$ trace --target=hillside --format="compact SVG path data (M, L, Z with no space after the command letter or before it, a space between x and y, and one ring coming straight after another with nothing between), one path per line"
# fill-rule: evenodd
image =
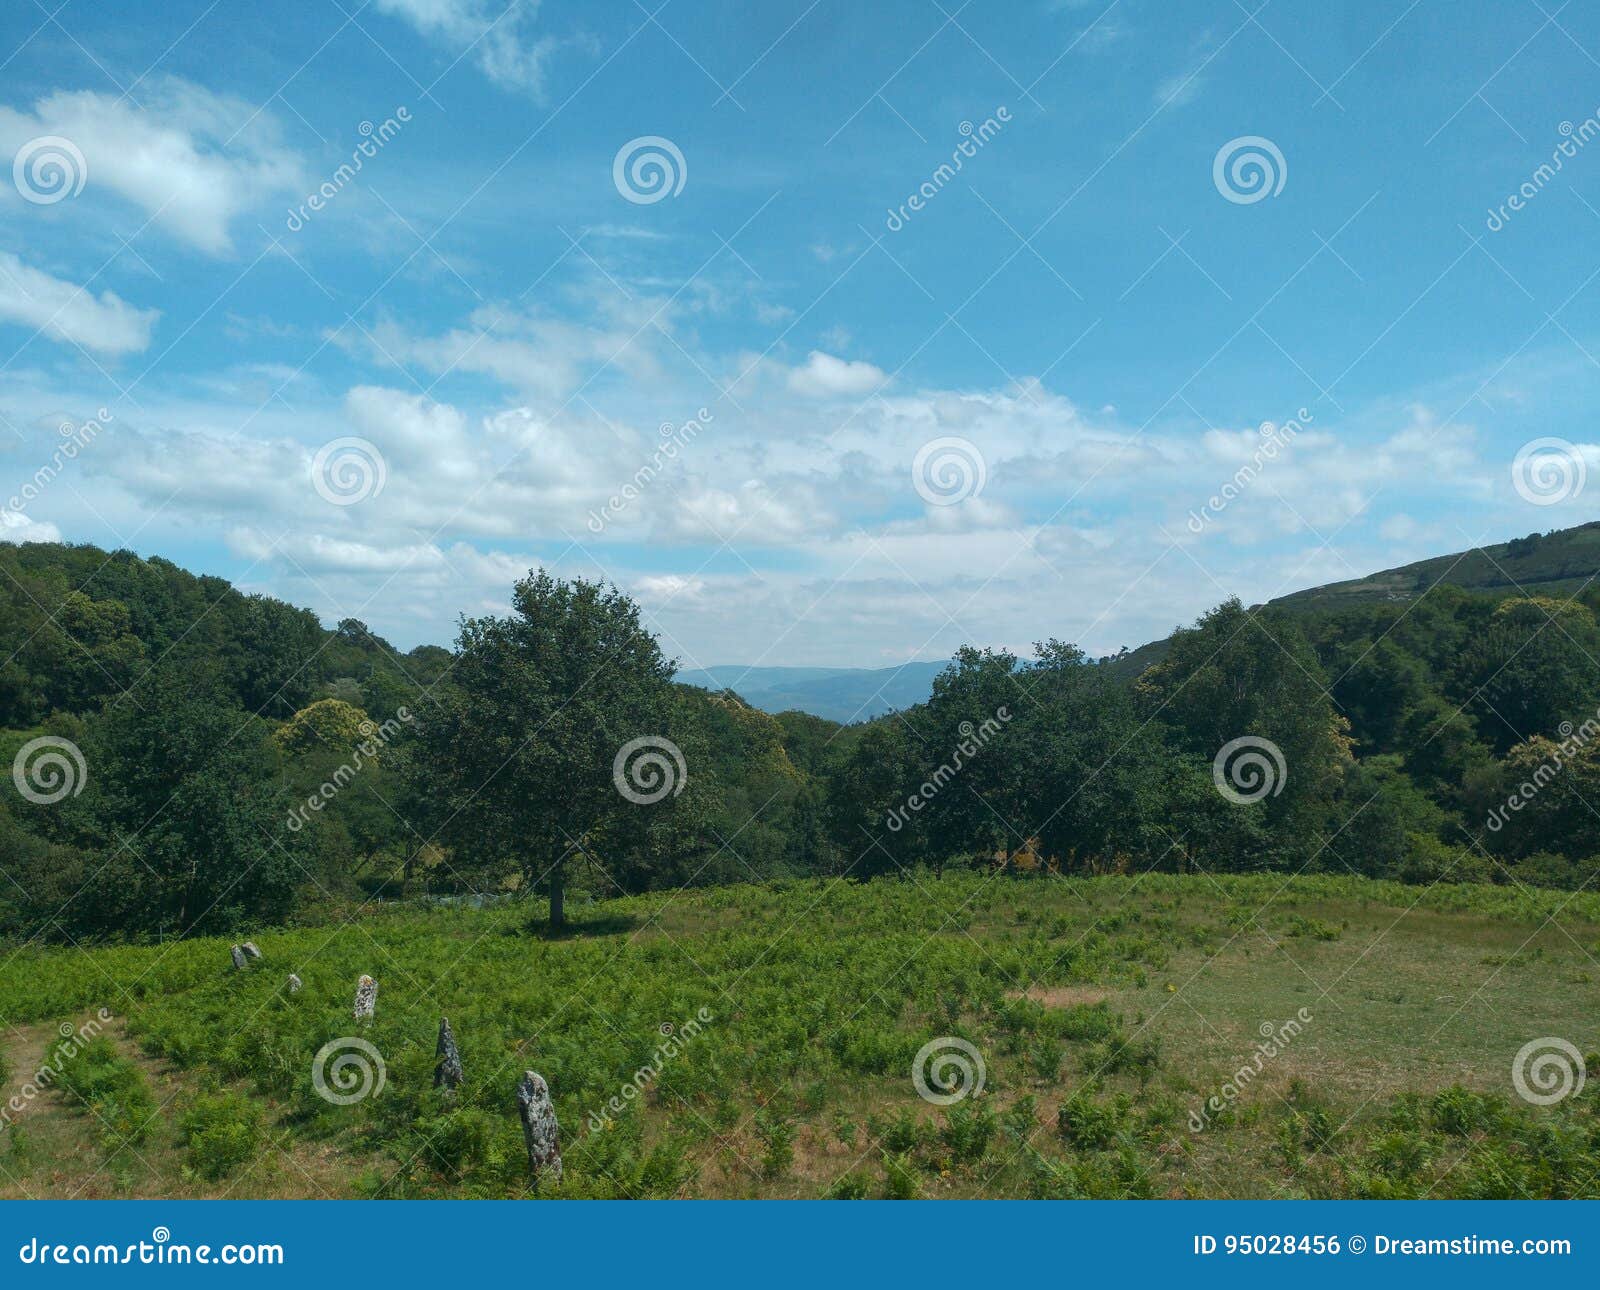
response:
M1296 614L1315 614L1366 605L1410 603L1434 586L1449 586L1499 598L1527 595L1568 597L1583 589L1600 571L1600 521L1434 557L1352 579L1296 591L1266 603ZM1168 641L1164 639L1148 643L1106 663L1117 676L1130 680L1166 657Z

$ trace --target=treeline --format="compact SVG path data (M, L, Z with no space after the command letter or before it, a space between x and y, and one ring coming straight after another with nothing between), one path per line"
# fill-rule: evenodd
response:
M1595 600L1498 599L1439 586L1417 600L1304 615L1225 604L1171 638L1162 661L1130 681L1065 642L1044 641L1028 660L994 650L962 649L925 704L850 728L797 712L768 717L737 698L681 685L630 601L612 588L534 574L516 586L510 615L462 620L456 647L399 651L353 619L327 631L308 612L157 561L80 546L0 546L0 752L14 772L0 803L0 931L15 939L160 938L321 916L401 895L543 894L557 923L574 896L824 873L860 877L970 864L1017 872L1346 870L1414 882L1480 881L1580 887L1594 876L1600 849L1600 637Z

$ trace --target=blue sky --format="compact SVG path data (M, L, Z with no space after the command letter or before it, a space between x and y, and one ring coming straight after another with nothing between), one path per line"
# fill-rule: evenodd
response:
M241 6L171 3L137 26L93 5L0 4L0 156L15 163L0 191L0 501L49 474L0 517L0 538L120 544L378 628L403 645L451 640L456 614L495 611L530 565L616 581L685 664L876 665L1058 635L1100 654L1158 636L1232 593L1250 601L1426 556L1592 518L1600 236L1600 12L1570 3L1041 3L501 4L499 0L332 0ZM1560 485L1519 489L1513 461L1537 441ZM63 463L60 431L103 410L105 422Z

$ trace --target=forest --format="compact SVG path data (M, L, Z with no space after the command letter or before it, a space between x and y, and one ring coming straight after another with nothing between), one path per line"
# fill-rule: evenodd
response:
M15 942L149 941L310 922L396 899L542 896L557 927L588 901L659 890L817 876L884 879L970 868L1028 877L1150 873L1322 873L1396 880L1582 889L1600 858L1600 622L1600 592L1561 598L1436 586L1415 597L1296 611L1226 602L1172 635L1159 661L1137 673L1053 638L1025 657L975 644L960 651L921 705L848 726L798 712L765 715L737 696L682 685L636 606L616 588L532 572L512 590L509 614L462 619L455 643L400 651L354 618L326 630L313 613L156 559L78 545L0 545L0 752L13 767L13 790L0 796L0 933Z

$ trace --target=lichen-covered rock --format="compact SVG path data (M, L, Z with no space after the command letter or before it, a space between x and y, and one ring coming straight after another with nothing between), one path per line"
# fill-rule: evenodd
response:
M359 1022L371 1022L374 1018L378 986L376 981L370 976L363 974L359 979L355 998L354 1017Z
M436 1050L438 1060L434 1075L434 1087L454 1091L464 1077L460 1055L447 1018L442 1017L440 1022Z
M559 1128L547 1084L541 1075L531 1070L525 1072L516 1092L519 1113L523 1127L530 1168L536 1179L544 1177L558 1182L563 1174L559 1145Z
M261 952L254 942L246 941L240 947L247 956L253 960L260 960L262 956Z
M247 966L248 961L244 951L240 945L233 945L230 949L230 954L233 966L237 970L244 970Z
M303 986L302 980L296 974L292 973L288 975L287 984L289 993L294 994L299 992Z

